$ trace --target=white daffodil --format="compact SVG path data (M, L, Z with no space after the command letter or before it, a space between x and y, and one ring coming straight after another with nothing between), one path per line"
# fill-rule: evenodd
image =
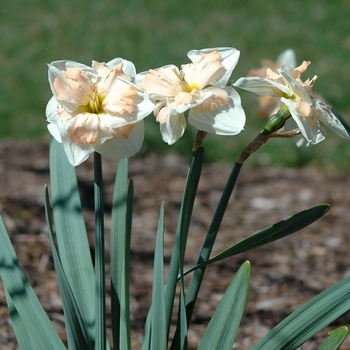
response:
M46 114L48 123L48 130L57 141L62 143L69 161L74 166L81 164L94 151L115 158L128 157L138 152L142 145L144 133L143 119L152 112L154 105L149 99L133 82L136 75L135 68L132 63L121 58L117 58L105 64L93 61L91 67L72 61L65 60L52 62L48 67L48 77L53 96L47 105Z
M350 139L349 135L344 127L325 103L315 98L312 90L313 84L317 77L316 76L312 79L307 79L304 83L300 78L301 74L305 72L310 63L305 61L300 66L294 69L289 66L284 66L276 72L268 68L266 74L266 78L254 77L239 78L233 85L258 94L258 95L279 97L282 103L286 105L289 110L291 117L286 122L284 126L285 130L292 130L296 128L300 129L300 134L294 138L298 146L310 146L321 142L325 137L325 133L321 125L322 122L343 138Z
M220 135L236 135L243 129L245 122L245 113L241 106L241 101L237 92L231 87L226 86L229 78L239 59L239 51L233 48L212 48L214 49L193 50L187 53L192 63L183 65L180 70L175 66L171 65L139 74L137 80L142 88L150 98L157 101L154 111L155 118L160 124L160 128L163 140L169 144L176 142L183 134L186 127L185 111L189 110L188 122L199 130Z
M262 68L251 69L248 73L248 76L253 76L257 77L266 78L266 71L268 67L273 71L277 72L283 65L288 65L295 69L296 65L296 56L294 50L290 49L287 49L280 54L275 61L265 59L261 61ZM259 106L258 110L257 115L262 118L267 118L272 115L276 113L281 106L281 100L273 96L259 96Z

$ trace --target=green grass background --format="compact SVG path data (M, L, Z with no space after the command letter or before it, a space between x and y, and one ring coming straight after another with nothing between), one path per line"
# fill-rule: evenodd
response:
M233 46L241 51L241 58L231 77L235 80L245 75L250 68L259 66L262 58L275 59L281 51L291 47L295 50L299 61L308 60L313 62L308 71L308 76L319 75L314 90L320 93L341 112L345 119L350 121L349 83L350 79L350 1L346 0L296 0L292 1L234 0L117 0L86 1L82 0L3 0L0 13L0 138L47 138L45 114L45 106L51 94L47 80L47 63L59 59L70 59L90 65L92 60L107 61L116 57L123 57L135 63L138 72L172 63L178 65L189 62L186 55L189 50L221 46ZM327 139L317 146L307 149L298 149L292 140L272 140L248 161L250 165L269 164L287 166L299 166L311 164L324 168L335 168L346 171L350 169L350 143L334 135L330 130ZM231 137L208 136L204 143L207 161L223 160L232 162L245 145L249 143L263 126L264 122L256 117L256 95L240 91L247 118L245 130L240 135ZM184 137L173 146L165 145L161 139L158 126L150 116L146 121L147 131L142 154L159 153L175 150L184 154L189 153L195 130L189 126Z

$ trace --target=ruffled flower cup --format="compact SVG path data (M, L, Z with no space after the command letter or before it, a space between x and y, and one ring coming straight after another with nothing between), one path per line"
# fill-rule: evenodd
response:
M90 154L95 151L103 155L115 158L122 158L131 156L138 152L142 145L144 134L144 128L143 119L152 112L154 105L149 99L134 83L136 74L134 64L119 57L107 63L100 63L93 61L91 67L72 61L63 60L55 61L48 65L48 77L53 96L48 103L46 110L49 131L56 140L62 144L69 161L72 165L77 166L87 159Z
M262 96L270 96L277 97L288 109L292 118L288 118L284 126L287 131L296 129L299 130L298 134L293 138L298 146L312 146L324 140L325 136L325 132L321 123L326 125L340 136L346 139L350 139L349 134L339 120L332 112L327 104L316 98L312 90L316 77L307 80L303 82L300 77L307 69L311 62L304 61L300 66L294 69L291 66L285 65L276 72L268 68L266 71L266 78L256 77L247 77L238 79L233 85L242 89L250 91Z
M183 134L187 124L184 113L189 110L188 122L201 131L222 135L236 135L243 129L245 122L245 114L238 93L231 87L226 85L239 59L239 51L233 48L212 48L214 49L193 50L188 53L188 57L193 63L182 65L180 71L175 65L169 65L137 75L137 81L150 98L157 101L154 111L155 118L160 124L161 135L164 141L170 145L177 141Z

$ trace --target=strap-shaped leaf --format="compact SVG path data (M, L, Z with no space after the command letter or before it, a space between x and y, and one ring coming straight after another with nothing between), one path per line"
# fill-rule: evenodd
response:
M303 305L285 319L274 328L256 344L250 350L292 350L296 349L303 344L314 335L350 309L350 277L339 282L318 295Z
M197 265L186 271L185 274L195 270L204 266L241 253L267 244L282 238L291 234L309 225L327 213L330 207L330 204L319 204L298 213L286 219L272 225L252 235L219 253L207 261Z
M164 203L162 203L160 211L154 257L153 280L152 295L151 318L151 326L150 345L149 349L167 350L167 328L166 324L165 301L164 269Z
M19 345L21 350L31 350L36 349L37 346L34 340L32 334L28 330L25 324L16 309L9 294L7 292L5 287L6 300L11 318L12 325L15 333L16 339Z
M250 275L250 262L245 262L241 267L230 284L220 302L211 319L199 345L198 350L231 350L239 327L246 303L249 289Z
M95 279L93 267L81 205L76 176L74 167L69 164L61 144L52 139L50 146L50 172L54 222L56 230L58 249L63 268L79 307L79 309L89 335L90 342L95 343L94 325L95 323Z
M53 258L61 297L63 306L68 344L70 350L92 350L94 345L89 343L88 335L77 304L67 278L64 272L58 253L55 241L56 239L53 226L51 209L47 187L45 187L45 212Z
M20 317L22 322L16 322L16 326L21 327L22 323L25 327L24 332L27 332L31 335L31 339L36 343L36 349L65 349L63 344L52 324L29 283L11 243L4 225L2 218L0 216L0 275L3 281L5 290L11 299L10 305L11 309L15 308L18 314L15 314L15 317ZM23 331L17 328L16 333L21 332Z
M133 181L128 185L128 163L127 159L121 159L119 163L115 183L112 210L111 249L111 291L112 313L112 330L115 347L126 350L131 348L130 321L129 292L129 282L130 248L133 194Z
M348 334L348 330L346 326L343 326L329 332L329 336L321 345L318 349L319 350L338 350L346 338Z

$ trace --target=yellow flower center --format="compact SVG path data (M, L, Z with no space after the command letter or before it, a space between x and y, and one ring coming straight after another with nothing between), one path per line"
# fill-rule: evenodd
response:
M98 114L104 111L102 107L103 103L103 98L101 92L100 95L95 87L92 87L91 90L91 94L88 94L89 100L89 112L94 114Z

